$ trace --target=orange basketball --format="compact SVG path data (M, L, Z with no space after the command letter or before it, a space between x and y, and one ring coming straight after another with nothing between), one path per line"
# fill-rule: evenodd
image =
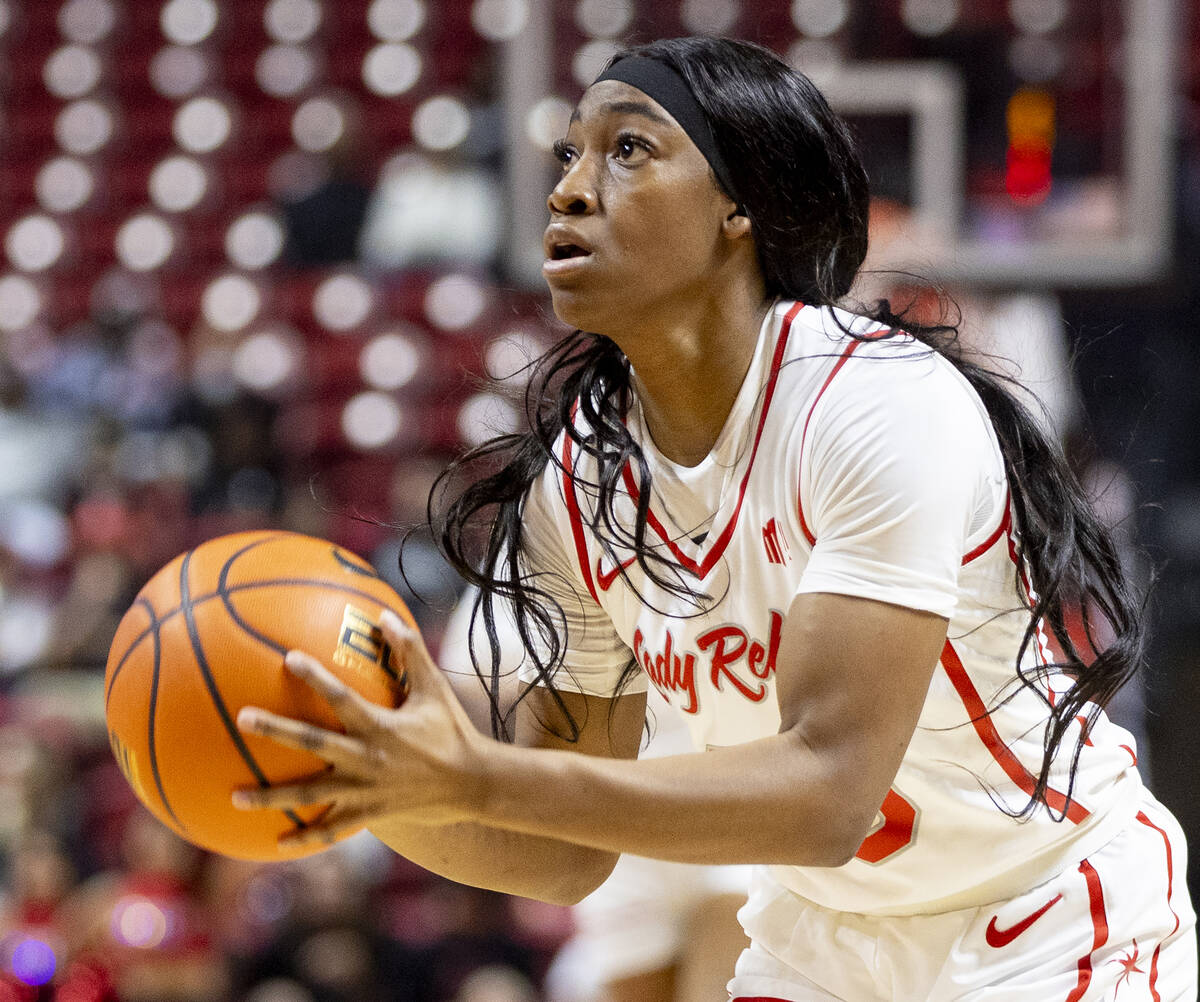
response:
M396 706L404 694L378 626L381 610L389 607L411 625L413 618L398 595L363 559L327 541L288 532L262 531L219 536L177 557L149 580L119 624L108 658L105 691L107 729L116 760L140 800L162 821L197 846L229 856L257 860L293 858L317 851L313 846L280 851L278 836L320 816L328 806L292 811L240 811L230 804L234 788L283 784L322 770L326 763L310 753L287 749L265 738L241 733L234 724L239 710L249 704L340 731L337 718L326 702L284 667L284 652L294 648L310 653L369 700L385 706Z

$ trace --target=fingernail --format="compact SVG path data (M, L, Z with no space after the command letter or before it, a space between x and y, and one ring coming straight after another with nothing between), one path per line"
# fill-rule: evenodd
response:
M252 805L251 795L244 791L233 791L232 798L232 803L235 808L242 809L249 809Z
M394 632L404 633L408 630L407 626L396 613L389 609L385 609L381 614L380 620L381 625Z
M307 668L302 652L295 650L291 650L286 653L284 660L285 666L294 674L303 674Z
M252 730L256 728L260 719L258 714L252 709L248 707L244 707L239 711L236 719L239 729L246 730Z

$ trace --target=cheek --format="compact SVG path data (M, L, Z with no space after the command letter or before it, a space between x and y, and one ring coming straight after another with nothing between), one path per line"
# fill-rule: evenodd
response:
M631 265L636 261L639 269L655 266L674 272L682 270L692 271L704 266L711 260L714 243L714 233L708 217L707 207L694 198L675 198L630 205L619 227L614 228L620 249ZM647 281L654 281L655 274L651 271L642 275Z

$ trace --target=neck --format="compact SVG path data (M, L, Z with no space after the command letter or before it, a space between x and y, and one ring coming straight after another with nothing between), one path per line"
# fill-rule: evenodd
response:
M695 466L710 452L724 426L753 358L759 332L770 305L759 282L717 295L690 300L687 307L639 325L638 330L625 332L619 342L637 372L643 413L656 447L666 458L685 466Z

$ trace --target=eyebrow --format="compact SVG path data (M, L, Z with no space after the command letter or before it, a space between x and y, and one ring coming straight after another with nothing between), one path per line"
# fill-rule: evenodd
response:
M661 125L669 126L673 123L670 119L654 110L650 105L643 102L631 100L609 102L601 105L596 109L597 113L630 114L641 116ZM571 115L569 122L574 123L582 120L577 107Z

